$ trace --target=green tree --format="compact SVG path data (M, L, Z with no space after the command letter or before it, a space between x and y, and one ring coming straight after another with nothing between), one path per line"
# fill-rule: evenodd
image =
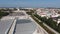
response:
M58 25L58 28L57 28L60 33L60 22Z

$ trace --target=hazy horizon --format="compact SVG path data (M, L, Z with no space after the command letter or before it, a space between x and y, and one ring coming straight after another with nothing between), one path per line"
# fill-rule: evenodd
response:
M47 7L51 7L60 8L60 0L0 0L0 7L28 7L31 8L29 7L34 8Z

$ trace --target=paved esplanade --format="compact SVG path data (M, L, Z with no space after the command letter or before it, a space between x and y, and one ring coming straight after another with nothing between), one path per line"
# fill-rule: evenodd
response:
M23 18L23 19L19 19L20 17L17 20L15 29L14 34L46 34L46 32L44 30L42 30L41 26L40 29L38 27L36 23L29 18L29 19L25 19ZM17 15L18 16L17 14L20 14L17 12L16 15L14 14L15 17ZM23 14L22 16L24 16ZM41 30L39 31L39 30ZM25 16L26 16L26 15ZM28 17L28 16L27 17ZM37 32L38 32L38 33Z
M36 29L36 24L34 24L34 22L30 20L26 19L19 19L21 20L17 20L16 29L15 30L15 34L33 34L33 33Z
M7 19L7 20L4 20L2 19L2 21L0 21L0 34L6 34L11 26L12 23L14 24L13 21L14 21L14 19L16 19L16 22L15 23L16 23L16 26L15 29L13 29L14 32L13 33L15 34L46 34L44 30L42 30L41 26L40 29L38 27L35 22L32 20L32 18L29 17L28 19L28 15L25 12L22 13L22 11L20 12L19 11L11 14L9 16L6 16L6 18L4 17L4 19ZM12 29L10 29L9 33L11 32ZM39 30L41 31L39 32ZM37 33L38 31L39 33ZM21 17L23 17L21 18ZM13 18L15 18L13 19ZM10 18L9 18L10 17ZM12 18L11 17L12 17ZM9 19L8 19L9 18ZM11 18L11 19L10 18Z
M8 31L13 21L13 19L8 19L10 20L1 20L0 23L0 34L7 34Z
M16 12L9 15L10 16L24 16L26 15L22 12Z

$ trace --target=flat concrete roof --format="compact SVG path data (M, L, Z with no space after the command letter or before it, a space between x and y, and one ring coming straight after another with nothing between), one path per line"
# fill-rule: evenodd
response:
M0 34L6 34L11 25L13 21L13 19L8 19L10 20L1 20L0 23Z
M32 21L27 19L19 19L21 20L17 20L16 29L15 30L15 34L34 34L32 33L36 30L37 26L36 28L37 25Z

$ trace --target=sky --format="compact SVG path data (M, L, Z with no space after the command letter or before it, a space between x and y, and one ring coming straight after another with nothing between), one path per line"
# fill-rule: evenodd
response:
M0 7L32 7L36 8L43 7L56 7L60 8L60 0L0 0Z

